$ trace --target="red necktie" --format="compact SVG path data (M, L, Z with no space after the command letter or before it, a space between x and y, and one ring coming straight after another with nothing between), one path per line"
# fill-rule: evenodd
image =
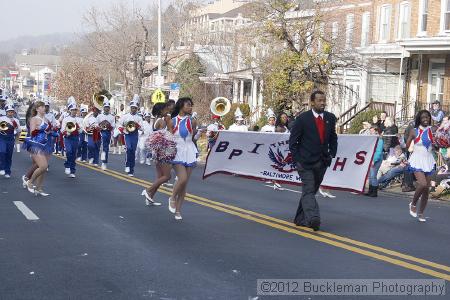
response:
M323 118L319 115L316 119L316 123L320 139L322 145L324 143L325 137L325 126Z

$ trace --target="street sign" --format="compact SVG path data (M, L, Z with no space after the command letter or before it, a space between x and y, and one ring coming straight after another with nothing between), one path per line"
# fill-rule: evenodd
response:
M171 83L170 86L170 90L169 99L177 101L179 97L180 89L180 84L178 83Z
M164 76L160 76L156 75L155 78L155 85L158 87L160 87L164 85Z
M161 89L157 89L152 95L151 99L152 103L164 103L166 99L164 98L166 98L164 94Z

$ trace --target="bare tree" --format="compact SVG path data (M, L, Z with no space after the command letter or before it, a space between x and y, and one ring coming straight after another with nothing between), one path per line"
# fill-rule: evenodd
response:
M73 55L69 52L65 52L62 58L62 66L58 71L54 80L53 85L52 96L57 96L55 97L64 103L70 96L74 96L79 104L90 104L92 97L92 95L100 90L102 81L102 79L97 69L87 60Z
M141 93L143 80L156 72L157 66L149 58L155 57L157 46L157 6L152 6L145 10L137 9L133 10L129 5L124 2L112 4L110 8L103 10L93 7L86 13L84 20L90 33L85 35L85 41L93 55L90 58L93 62L103 64L114 70L121 77L128 95L132 93ZM174 51L179 42L179 34L187 17L186 6L190 3L185 0L176 0L163 12L163 53L162 64L167 65L174 59L180 56L179 52Z
M332 19L336 17L333 11L327 10L327 3L323 4L316 1L260 0L254 3L253 28L254 43L266 45L263 49L262 54L257 59L257 63L263 69L265 87L264 91L266 103L279 111L290 111L295 106L302 106L306 101L306 94L315 88L327 89L330 85L341 85L340 80L335 80L336 71L348 68L361 68L362 64L352 48L344 44L346 39L331 30Z

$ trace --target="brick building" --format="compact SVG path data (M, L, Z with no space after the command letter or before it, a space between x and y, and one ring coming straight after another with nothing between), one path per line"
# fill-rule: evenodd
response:
M358 52L363 56L368 65L367 80L366 100L379 101L394 104L395 116L398 120L411 117L418 108L428 108L432 102L437 100L441 102L448 111L450 105L450 1L444 0L374 0L366 14L370 16L370 41L366 46L361 40L361 47L357 48ZM365 24L357 24L363 29Z

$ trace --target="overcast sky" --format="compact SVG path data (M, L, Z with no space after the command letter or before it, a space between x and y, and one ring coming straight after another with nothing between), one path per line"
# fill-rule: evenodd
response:
M118 1L125 1L131 4L133 0L0 0L0 41L26 35L37 35L66 32L77 32L81 31L81 20L85 11L92 6L106 7L109 3L115 3ZM145 8L150 4L154 3L158 0L134 0L136 6ZM163 6L166 6L172 1L168 0L162 0Z

